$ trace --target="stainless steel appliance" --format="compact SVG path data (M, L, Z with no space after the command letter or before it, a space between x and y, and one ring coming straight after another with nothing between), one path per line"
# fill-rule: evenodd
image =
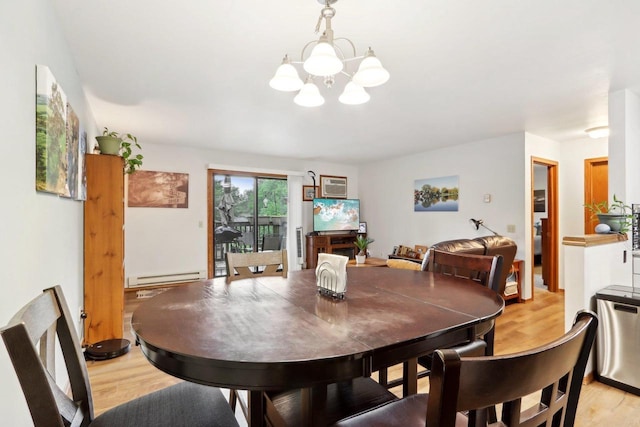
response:
M640 289L624 286L613 285L596 292L597 310L600 320L597 338L597 371L600 382L640 395Z

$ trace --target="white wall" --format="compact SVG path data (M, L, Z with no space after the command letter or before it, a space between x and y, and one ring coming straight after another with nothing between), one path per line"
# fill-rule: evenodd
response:
M76 308L82 304L83 268L83 203L35 192L35 64L47 65L61 86L84 127L88 130L90 139L95 135L95 124L86 102L69 50L58 28L53 9L48 0L0 1L0 49L3 64L0 68L2 101L0 105L0 125L4 158L0 174L3 183L2 210L0 225L0 302L0 324L4 325L21 306L48 287L58 284L62 286L74 316L78 315ZM31 419L4 346L0 344L0 408L4 425L24 426L31 424Z
M559 288L564 289L563 251L561 249L562 237L570 235L582 235L584 228L584 159L607 156L607 138L595 140L587 137L560 143L527 133L526 138L525 187L527 202L526 212L530 212L532 208L530 197L528 193L530 186L530 169L531 157L537 157L558 162L558 178L559 240L558 244L559 264ZM532 283L531 269L527 269L523 285L526 289L525 295L530 295ZM530 235L526 235L526 242L527 248L531 247ZM528 252L526 260L531 259ZM527 223L530 217L527 215Z
M640 202L640 168L636 165L640 155L640 96L628 90L622 90L610 94L609 101L609 124L611 133L609 139L609 196L611 200L614 194L628 205ZM631 253L632 249L631 233L629 233L629 240L624 243L627 255L627 262L622 265L618 272L622 277L620 284L632 285L633 270Z
M369 247L373 256L386 257L396 245L431 245L440 241L459 238L474 238L492 233L482 229L476 231L469 218L483 219L486 225L500 234L513 238L519 246L518 256L522 256L521 248L524 241L524 177L523 173L524 135L520 133L497 138L419 153L409 156L363 165L360 171L360 195L365 213L363 220L367 221L369 235L377 241ZM414 212L413 199L414 180L452 175L459 176L460 198L458 212ZM491 194L491 203L483 203L484 194ZM515 226L516 233L507 233L508 224Z
M583 218L584 158L607 156L606 141L588 139L559 143L527 133L523 133L420 153L410 156L363 165L360 170L360 195L365 213L362 219L368 222L369 235L377 240L370 248L373 256L386 257L395 245L433 244L443 240L474 237L490 234L482 229L478 231L469 223L469 218L483 219L486 225L499 233L514 239L518 246L517 258L532 260L531 232L531 160L532 156L559 162L559 181L560 239L567 234L583 234L574 230L583 228ZM417 179L458 174L460 181L460 204L458 212L413 212L413 183ZM523 277L523 296L530 299L532 282L530 262L526 262ZM491 194L491 203L483 203L484 194ZM507 233L507 225L515 225L515 233ZM563 287L563 273L561 268L559 286Z
M207 270L207 166L212 164L241 167L244 171L251 168L262 170L301 171L305 173L303 185L312 185L312 179L305 172L312 169L317 175L316 181L318 185L320 175L346 176L348 185L348 197L357 199L358 179L356 166L313 162L305 162L295 159L279 158L201 149L170 146L143 141L144 170L189 173L189 209L145 208L125 208L125 277L142 275L172 273L194 270ZM311 202L303 202L303 226L305 234L311 230Z
M609 139L609 188L610 200L614 194L629 205L633 203L640 203L640 169L637 164L640 157L640 96L628 90L621 90L610 94L609 101L609 124L611 133Z
M560 207L560 226L562 230L560 237L582 235L584 234L584 160L589 158L608 157L608 143L607 138L593 139L586 137L578 140L564 142L560 144L559 189Z

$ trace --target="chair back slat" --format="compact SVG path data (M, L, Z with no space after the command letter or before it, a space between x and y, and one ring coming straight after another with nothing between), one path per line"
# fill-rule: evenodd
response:
M280 251L255 252L237 253L227 252L226 256L227 262L227 283L236 280L253 277L257 274L265 276L278 276L287 277L288 270L287 251L284 250Z
M487 255L480 255L455 252L448 252L434 249L429 252L430 260L428 265L430 271L434 272L473 280L482 284L497 292L499 288L499 281L501 276L503 265L503 261L502 256L498 255L491 256Z
M81 351L78 338L72 323L70 313L60 287L56 286L45 291L22 308L0 331L4 342L26 399L35 427L54 426L86 426L93 418L93 407L86 365ZM72 397L68 397L64 391L57 385L54 366L56 343L59 343L65 363L68 381L57 381L70 385Z
M548 344L531 350L509 355L468 358L462 357L454 350L438 350L435 355L430 380L430 394L427 413L427 426L454 427L456 412L469 411L469 426L486 426L486 408L503 403L501 421L507 426L569 426L573 424L584 373L597 328L597 317L589 311L579 312L573 327L567 334ZM539 399L534 405L522 411L522 397L538 393Z

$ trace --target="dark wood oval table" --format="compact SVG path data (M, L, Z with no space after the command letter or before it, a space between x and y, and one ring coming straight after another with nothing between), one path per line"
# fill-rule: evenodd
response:
M260 277L226 283L223 278L183 285L164 292L141 304L132 316L132 325L143 353L152 364L171 375L193 382L229 388L249 390L250 425L263 425L265 412L263 391L308 389L368 375L381 368L408 361L411 373L415 372L416 358L439 348L457 344L475 336L475 328L480 322L498 317L504 309L504 300L491 290L470 281L426 272L386 268L348 269L348 286L346 300L334 300L317 293L314 270L291 271L288 278ZM418 392L416 378L403 392L407 394Z

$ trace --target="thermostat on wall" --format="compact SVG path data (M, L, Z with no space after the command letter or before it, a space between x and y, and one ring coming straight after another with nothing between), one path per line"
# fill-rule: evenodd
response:
M484 201L486 203L490 203L491 201L491 194L484 194L483 202Z

